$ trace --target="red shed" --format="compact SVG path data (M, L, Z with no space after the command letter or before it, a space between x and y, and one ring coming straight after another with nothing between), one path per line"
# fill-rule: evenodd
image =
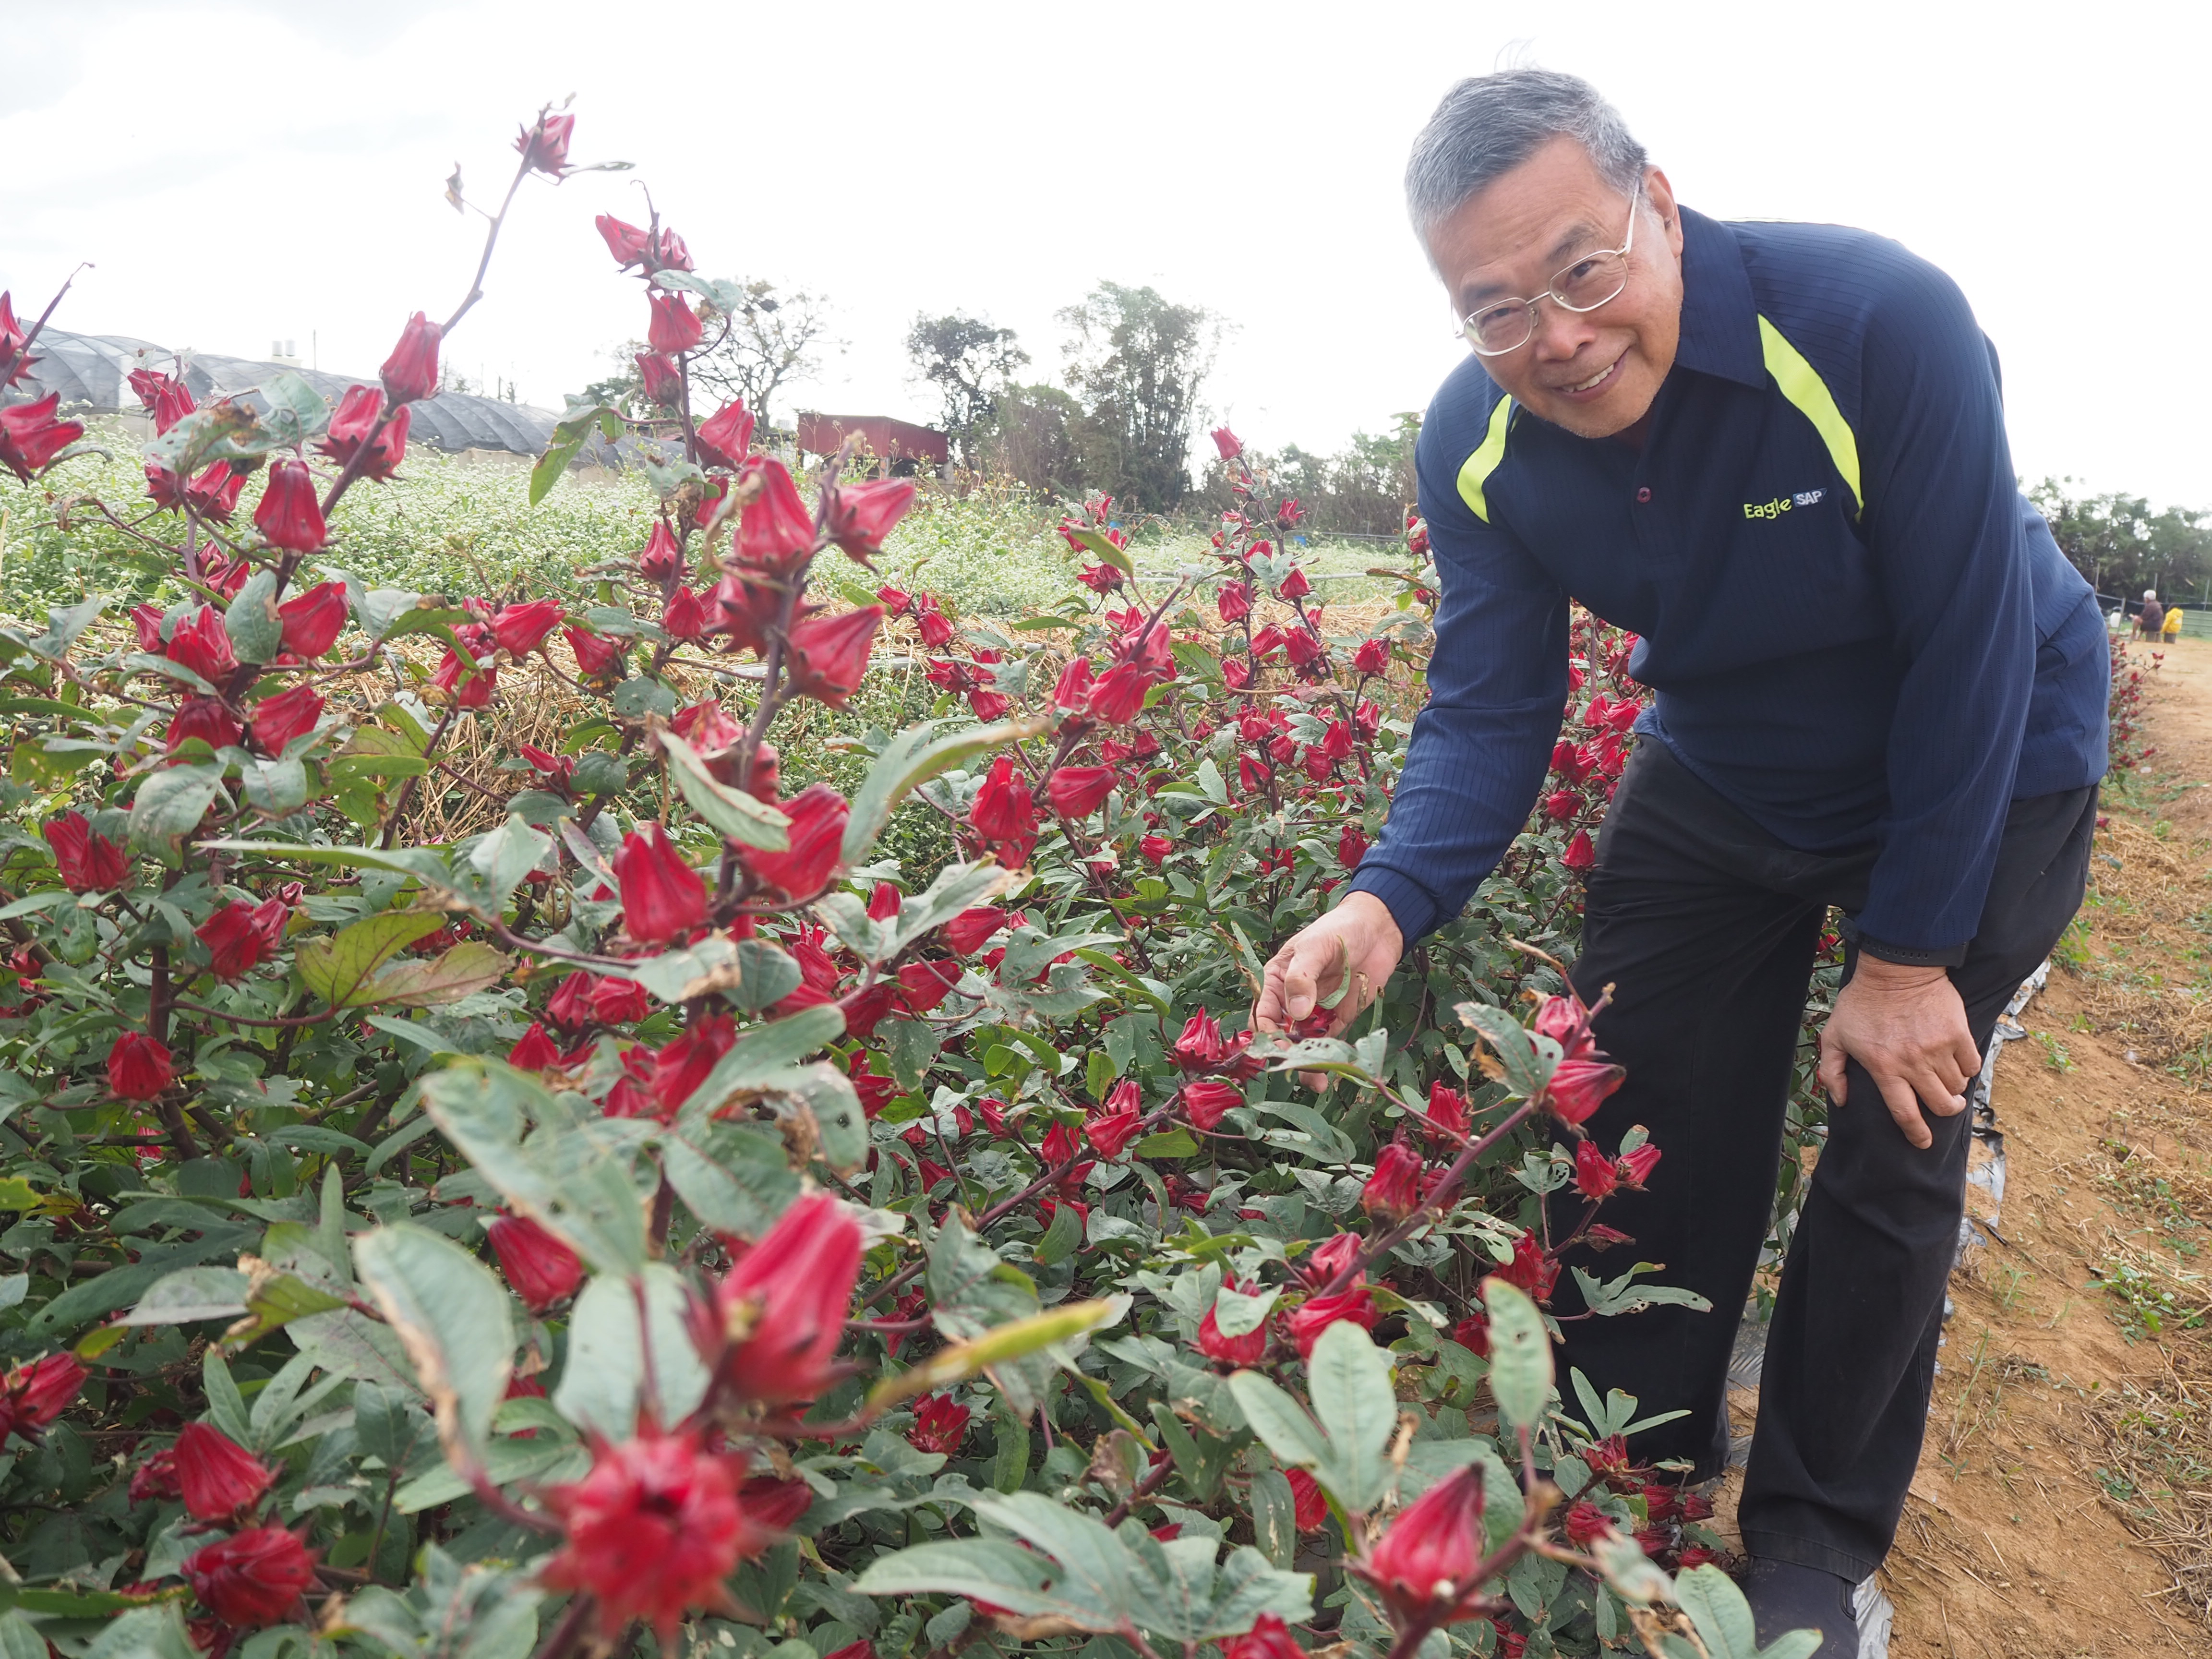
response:
M797 447L803 453L825 456L836 453L848 435L858 434L867 449L892 471L907 472L921 465L940 468L950 459L946 434L927 428L884 416L832 415L802 410L798 416Z

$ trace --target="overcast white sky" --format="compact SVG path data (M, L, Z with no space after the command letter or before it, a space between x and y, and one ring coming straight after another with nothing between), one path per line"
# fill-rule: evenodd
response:
M1451 80L1491 69L1517 40L1530 60L1589 76L1620 106L1688 204L1714 216L1846 222L1895 236L1957 276L2002 353L2018 468L2212 507L2206 283L2212 252L2201 128L2212 11L2201 4L1745 4L1121 3L639 7L558 0L0 0L0 283L33 312L75 262L92 260L57 324L257 357L289 336L331 370L371 372L412 309L443 314L463 291L481 231L442 204L440 184L458 158L477 194L505 179L516 125L543 100L577 94L574 161L624 158L637 168L526 191L479 305L449 348L464 373L513 378L525 400L549 404L602 372L605 348L643 331L644 302L591 229L598 211L640 219L644 180L707 274L752 274L828 294L846 347L799 401L829 410L933 416L931 398L908 380L902 338L916 311L969 310L1018 329L1042 372L1060 365L1056 311L1105 276L1212 307L1234 325L1209 390L1213 410L1257 443L1328 448L1425 401L1464 350L1404 222L1398 183L1409 139Z

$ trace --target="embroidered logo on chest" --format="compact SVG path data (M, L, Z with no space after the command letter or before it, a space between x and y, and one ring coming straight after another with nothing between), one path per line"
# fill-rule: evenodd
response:
M1826 491L1817 489L1796 493L1790 496L1778 496L1765 503L1745 503L1742 509L1745 519L1776 519L1795 509L1810 507L1822 501Z

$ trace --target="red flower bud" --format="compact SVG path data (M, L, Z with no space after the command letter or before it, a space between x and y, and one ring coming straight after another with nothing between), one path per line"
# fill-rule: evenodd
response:
M777 854L748 847L739 848L740 861L766 886L781 891L794 902L802 902L818 896L840 866L842 840L849 814L848 803L832 786L817 781L781 806L790 820L788 850Z
M185 1425L174 1446L174 1465L180 1492L188 1513L199 1521L218 1520L257 1503L276 1480L276 1473L210 1424L197 1421Z
M1450 1339L1479 1357L1488 1357L1490 1351L1489 1321L1486 1313L1480 1310L1474 1310L1454 1328Z
M541 1072L556 1066L560 1061L559 1049L548 1035L542 1022L533 1022L523 1037L510 1050L507 1061L519 1070Z
M1593 867L1595 861L1594 845L1587 830L1577 830L1560 858L1563 866L1571 870L1582 871Z
M1548 1298L1560 1270L1557 1261L1548 1257L1533 1234L1523 1233L1516 1241L1512 1262L1497 1270L1496 1276L1525 1291L1531 1298L1540 1302Z
M672 1122L678 1109L688 1100L736 1042L733 1022L726 1015L709 1015L695 1022L681 1036L664 1048L655 1058L652 1087L659 1117Z
M924 595L917 603L916 626L924 643L932 649L941 648L954 638L957 631L951 620L942 611L933 596Z
M1012 760L1004 754L994 758L983 782L979 786L967 817L969 823L986 843L1012 846L1024 857L1033 842L1036 826L1036 804L1026 781L1016 775Z
M212 685L220 686L238 666L222 615L211 605L203 604L194 614L176 624L165 649L169 659L195 673Z
M1144 706L1145 697L1155 677L1149 670L1126 662L1109 670L1091 686L1085 702L1086 713L1109 724L1125 724L1133 720Z
M1146 860L1157 867L1174 851L1174 843L1167 837L1158 835L1148 835L1139 841L1139 851Z
M732 1461L703 1451L696 1433L669 1435L648 1432L620 1444L595 1443L592 1468L581 1480L547 1490L544 1500L566 1526L565 1546L539 1572L540 1581L550 1588L587 1592L598 1601L598 1633L610 1642L635 1619L649 1623L665 1648L671 1645L686 1612L700 1607L736 1616L723 1583L743 1556L764 1549L771 1536L742 1506Z
M1006 914L993 906L972 907L956 915L943 928L945 943L958 956L972 955L997 933L1010 924Z
M653 352L672 357L689 352L700 344L703 333L702 325L681 293L655 289L648 296L652 313L647 338Z
M1583 1500L1576 1503L1569 1508L1562 1520L1562 1529L1568 1540L1577 1547L1586 1547L1611 1530L1611 1523L1595 1504Z
M860 1269L863 1238L859 1229L834 1195L815 1192L795 1200L772 1229L748 1252L716 1291L716 1304L728 1346L721 1360L725 1376L740 1397L775 1404L811 1400L825 1388Z
M903 897L896 884L889 881L879 881L872 890L868 906L868 913L872 920L883 921L894 918L900 913Z
M563 609L557 600L545 599L503 605L489 623L495 645L519 660L538 648L563 618Z
M649 402L664 408L677 408L683 402L684 385L682 374L672 360L656 352L636 355L633 359L639 374L642 394Z
M1620 1184L1613 1161L1605 1157L1593 1141L1584 1140L1577 1143L1574 1160L1574 1185L1583 1196L1593 1200L1600 1200L1610 1195Z
M1252 604L1252 591L1249 585L1243 582L1224 583L1217 592L1217 611L1224 624L1234 624L1249 615Z
M441 336L441 325L428 322L424 313L416 312L410 319L392 352L380 369L384 391L395 406L430 397L436 390L439 377L438 354Z
M558 1025L573 1031L592 1018L591 1001L595 976L580 969L568 975L556 989L547 1006L547 1015Z
M316 1556L292 1532L278 1527L262 1527L244 1531L203 1547L184 1559L179 1569L201 1605L223 1624L248 1628L279 1623L292 1616L304 1594L313 1586Z
M283 622L283 647L304 659L319 658L331 650L348 618L348 605L343 584L325 581L295 596L277 607Z
M1438 1480L1398 1516L1353 1569L1374 1584L1398 1618L1444 1624L1475 1615L1457 1605L1479 1595L1482 1586L1472 1577L1485 1553L1483 1474L1479 1467L1468 1465Z
M1312 590L1303 567L1293 566L1279 585L1278 592L1285 600L1293 600L1308 595Z
M910 508L917 489L912 479L884 479L842 487L833 493L828 508L827 526L830 538L851 557L863 562L880 550L885 538Z
M1305 1659L1305 1651L1291 1636L1283 1620L1273 1613L1261 1613L1249 1633L1221 1642L1221 1659Z
M605 678L617 672L627 653L627 645L622 640L603 638L572 626L563 629L563 637L569 644L582 673L588 678Z
M575 1293L583 1279L583 1267L578 1256L565 1243L528 1217L500 1215L488 1224L485 1233L507 1281L534 1313L542 1315L548 1308Z
M1238 1366L1256 1365L1266 1355L1268 1336L1265 1323L1242 1335L1230 1338L1220 1332L1214 1307L1209 1306L1200 1322L1197 1340L1198 1349L1211 1360ZM1255 1294L1257 1285L1240 1282L1232 1287L1241 1294Z
M529 127L523 128L514 146L524 158L524 167L529 170L542 173L558 179L565 169L575 117L569 114L546 114Z
M1197 1080L1183 1085L1180 1096L1186 1117L1194 1127L1209 1132L1217 1127L1226 1110L1243 1103L1243 1092L1232 1084L1217 1080Z
M497 665L490 658L493 642L489 629L481 624L463 624L454 631L467 650L466 656L448 647L431 677L430 685L444 694L456 708L478 708L489 706L496 685Z
M742 509L738 539L739 557L775 574L788 574L805 562L814 550L816 532L813 517L783 464L771 458L757 457L747 463L744 477L757 480L758 492Z
M643 832L629 832L612 861L613 872L620 885L625 930L631 939L645 945L665 945L703 923L707 896L701 879L657 822L648 822Z
M1426 1114L1429 1123L1449 1135L1466 1135L1470 1121L1469 1108L1464 1095L1449 1088L1439 1080L1431 1085Z
M1620 1088L1626 1077L1623 1068L1596 1058L1562 1060L1555 1068L1546 1091L1546 1101L1553 1111L1567 1123L1579 1124L1586 1121L1611 1094Z
M665 605L662 625L664 630L672 640L695 641L703 635L707 629L707 616L698 595L689 587L678 586L670 594Z
M1224 426L1212 430L1211 435L1216 446L1219 459L1224 462L1240 458L1243 453L1243 444L1231 428Z
M881 607L871 605L823 617L811 617L795 623L788 632L786 659L790 689L795 694L811 696L832 708L840 708L866 675L869 650L884 614Z
M597 216L594 222L611 255L622 268L642 262L647 251L650 239L647 231L605 213Z
M909 1012L919 1014L926 1013L939 1006L958 982L963 972L957 963L933 960L907 963L896 970L901 1000Z
M281 942L289 911L281 900L269 900L258 906L240 901L231 902L216 912L195 930L195 936L210 949L212 970L216 979L227 981L240 976L272 954Z
M331 418L325 438L316 445L319 451L343 466L353 462L365 443L371 448L358 467L359 475L379 480L391 477L404 459L412 412L403 405L387 422L384 421L385 395L374 387L357 385L348 387Z
M143 1102L154 1100L169 1087L173 1079L171 1053L165 1045L143 1032L125 1031L118 1036L106 1061L110 1091L122 1099Z
M710 461L718 461L735 471L746 461L756 420L741 398L731 402L698 427L696 436L700 446Z
M588 1006L591 1018L599 1023L609 1025L633 1023L645 1018L650 1011L650 1002L645 988L635 981L611 976L598 980L589 988Z
M1231 691L1241 691L1249 684L1252 672L1249 665L1241 659L1229 659L1223 661L1222 667L1224 684Z
M1102 806L1115 784L1116 775L1112 768L1103 766L1079 767L1060 766L1051 774L1047 785L1048 798L1055 812L1075 819L1087 817Z
M1369 1287L1358 1284L1337 1295L1311 1297L1285 1317L1286 1328L1302 1358L1310 1358L1316 1341L1327 1326L1347 1318L1370 1331L1380 1320L1381 1311L1374 1304Z
M1105 1159L1117 1159L1140 1128L1142 1115L1139 1087L1133 1079L1115 1085L1103 1105L1087 1117L1083 1127L1085 1138Z
M1401 1139L1395 1139L1378 1151L1373 1173L1363 1188L1359 1203L1367 1213L1394 1224L1404 1221L1420 1204L1419 1190L1422 1165L1419 1155Z
M915 1421L905 1437L915 1448L926 1453L951 1454L959 1450L972 1414L969 1407L954 1402L949 1395L929 1394L917 1398L912 1406Z
M131 389L151 414L156 435L164 434L182 416L193 412L197 406L195 398L183 381L160 371L142 368L131 370L127 379ZM0 358L5 358L9 349L5 324L0 324ZM0 319L7 316L7 297L0 294Z
M1327 1499L1313 1476L1304 1469L1292 1468L1284 1472L1294 1495L1294 1524L1299 1532L1312 1532L1321 1528L1328 1518Z
M1370 845L1368 837L1357 823L1346 823L1340 834L1337 848L1340 863L1347 870L1357 869Z
M1595 1039L1590 1028L1589 1012L1576 997L1552 996L1540 1006L1530 1026L1533 1030L1559 1043L1565 1057L1572 1059L1593 1056L1596 1053Z
M120 887L127 878L128 858L122 848L94 832L82 815L72 810L42 825L42 833L52 850L64 885L72 892L106 891Z
M270 756L280 756L293 738L312 731L325 706L325 700L311 685L303 683L280 695L265 698L253 707L251 726L256 741Z
M76 1397L89 1372L73 1355L62 1352L9 1370L0 1389L0 1441L12 1431L34 1441L44 1428L52 1425Z
M54 420L60 394L51 393L38 401L0 409L0 465L5 465L25 483L84 434L82 422ZM0 363L6 361L6 353L0 350Z
M1641 1188L1646 1185L1651 1171L1661 1158L1661 1149L1647 1143L1633 1151L1625 1153L1619 1158L1616 1167L1620 1182L1623 1186Z

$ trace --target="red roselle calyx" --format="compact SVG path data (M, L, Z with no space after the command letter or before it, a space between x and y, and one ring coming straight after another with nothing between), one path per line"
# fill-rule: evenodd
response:
M252 1629L289 1619L313 1583L316 1556L291 1532L276 1526L252 1528L205 1547L185 1559L179 1570L202 1606L227 1625Z
M726 1618L740 1616L722 1583L744 1554L757 1553L773 1540L771 1533L747 1520L731 1460L704 1451L696 1435L647 1433L618 1445L594 1444L592 1470L580 1481L547 1490L544 1501L564 1524L567 1542L539 1575L550 1587L589 1592L599 1602L599 1630L611 1639L636 1618L645 1620L666 1645L688 1611L704 1608Z
M143 1032L128 1031L119 1034L111 1048L106 1066L110 1091L120 1099L143 1102L155 1100L168 1088L173 1079L172 1057L167 1047Z
M701 925L706 918L706 892L701 878L667 836L660 823L648 822L642 833L629 832L612 861L613 872L621 886L625 931L640 943L663 945Z
M189 1514L199 1520L219 1520L256 1504L276 1478L273 1470L211 1425L195 1421L184 1426L174 1448L174 1467L180 1493Z
M486 1235L507 1281L534 1313L539 1314L575 1292L584 1277L581 1261L566 1243L527 1217L501 1215L487 1224ZM540 1062L540 1067L555 1057L540 1026L532 1025L549 1058Z
M769 1404L790 1404L815 1398L826 1387L860 1268L863 1242L860 1229L833 1195L815 1192L795 1200L772 1229L738 1262L714 1293L722 1347L719 1375L737 1396Z
M393 405L404 404L433 395L438 385L438 355L441 335L441 326L428 320L425 313L418 312L411 316L393 350L380 369L380 378L386 395Z
M1485 1495L1481 1469L1470 1464L1440 1480L1401 1514L1352 1570L1374 1585L1394 1613L1401 1620L1434 1626L1475 1616L1481 1585L1474 1575L1484 1556L1483 1515Z

